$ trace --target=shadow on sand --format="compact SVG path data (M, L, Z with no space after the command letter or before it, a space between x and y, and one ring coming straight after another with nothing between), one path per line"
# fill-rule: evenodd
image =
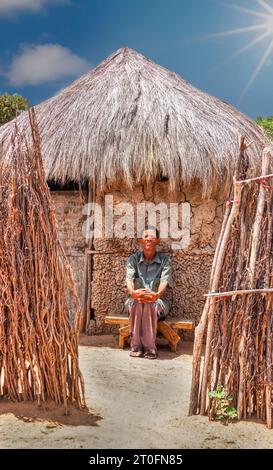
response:
M0 416L11 413L17 418L25 422L31 423L36 422L42 422L48 425L46 427L56 427L60 425L81 426L97 426L102 417L98 415L93 414L92 411L87 408L81 410L70 404L67 416L64 411L64 407L56 405L54 402L49 401L39 405L35 402L14 402L4 399L0 399Z

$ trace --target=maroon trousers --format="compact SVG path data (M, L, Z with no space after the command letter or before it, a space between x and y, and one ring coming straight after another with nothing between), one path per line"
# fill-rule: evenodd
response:
M157 353L157 350L155 342L156 340L158 316L162 308L157 302L144 304L134 300L129 306L129 321L130 343L131 351L137 352L138 351L144 352Z

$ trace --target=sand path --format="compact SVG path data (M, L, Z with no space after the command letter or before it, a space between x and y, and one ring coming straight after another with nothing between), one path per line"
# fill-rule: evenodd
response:
M0 448L113 448L246 448L273 448L273 431L267 430L265 426L254 422L242 422L226 426L213 422L209 422L207 418L198 416L187 417L189 391L191 375L192 343L184 343L180 348L177 356L170 352L164 343L159 348L159 359L155 361L129 357L128 350L121 350L106 346L114 343L110 337L98 339L102 346L80 346L81 368L85 378L87 404L92 412L92 416L74 411L68 416L63 416L62 410L50 405L45 405L39 410L32 404L0 404Z

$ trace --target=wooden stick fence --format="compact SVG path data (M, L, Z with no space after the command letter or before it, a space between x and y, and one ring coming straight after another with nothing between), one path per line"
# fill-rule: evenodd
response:
M272 216L273 204L272 187L266 184L273 175L269 172L272 149L266 148L263 153L262 162L262 173L260 177L246 178L248 162L245 152L247 148L243 137L239 139L239 150L234 180L232 197L227 205L212 267L210 283L210 293L206 295L206 301L200 322L195 333L192 382L190 400L189 414L208 414L212 418L215 413L215 402L207 396L209 392L221 385L233 397L239 419L254 416L265 421L268 427L272 428L272 351L273 317L272 307L273 291L273 267ZM204 360L201 367L202 345L206 337Z
M85 407L83 379L79 367L78 357L79 303L70 267L57 238L54 209L46 182L43 168L39 135L33 108L29 114L32 131L32 144L15 128L13 139L13 154L8 168L3 168L0 177L0 397L6 397L14 401L36 400L39 404L46 400L52 400L64 406L66 413L71 402L81 408Z

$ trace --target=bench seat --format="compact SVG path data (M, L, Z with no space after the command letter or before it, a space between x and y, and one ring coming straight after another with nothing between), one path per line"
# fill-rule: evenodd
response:
M170 347L172 351L176 352L177 346L181 339L177 332L179 330L194 330L194 322L187 320L181 320L173 318L167 318L166 320L162 320L158 322L157 330L168 340ZM128 316L123 315L117 316L106 316L104 322L109 325L119 325L119 347L123 350L125 342L129 337L129 320Z

